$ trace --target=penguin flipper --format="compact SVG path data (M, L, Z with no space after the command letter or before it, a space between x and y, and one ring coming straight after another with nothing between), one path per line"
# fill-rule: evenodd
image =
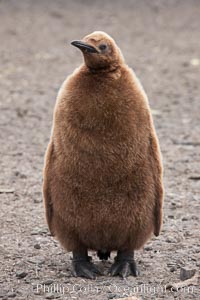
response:
M149 158L151 162L152 171L153 177L154 175L155 193L155 197L154 218L154 236L158 236L160 232L162 224L162 215L163 197L164 191L162 181L162 165L160 151L158 141L155 133L153 129L152 131L149 140L149 152L150 156Z
M53 206L51 198L51 195L50 186L48 172L49 174L49 168L52 152L53 154L53 146L51 142L48 146L45 159L45 166L43 176L43 199L45 208L45 212L47 224L49 228L51 234L54 235L53 230L52 219L53 221Z

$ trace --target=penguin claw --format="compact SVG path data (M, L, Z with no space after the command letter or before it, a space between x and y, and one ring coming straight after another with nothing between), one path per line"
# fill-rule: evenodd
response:
M118 275L124 278L128 277L130 275L137 277L139 273L138 272L135 261L133 260L129 261L131 260L125 261L127 260L116 260L111 267L109 271L109 274L112 276L116 276Z
M102 273L100 271L92 262L88 261L74 261L72 264L73 268L72 272L75 277L83 277L89 279L96 279L96 275L102 275Z

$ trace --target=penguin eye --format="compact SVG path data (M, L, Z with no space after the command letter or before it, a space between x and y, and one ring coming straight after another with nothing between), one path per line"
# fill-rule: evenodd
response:
M107 49L107 45L105 44L100 44L99 47L100 50L103 51Z

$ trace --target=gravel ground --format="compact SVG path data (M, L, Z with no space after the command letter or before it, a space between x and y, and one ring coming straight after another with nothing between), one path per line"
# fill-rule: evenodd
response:
M200 1L196 0L151 0L100 1L28 0L0 0L0 7L0 111L0 169L0 299L83 299L115 299L134 295L141 299L200 299L197 276L192 285L177 289L166 289L167 285L179 282L182 268L196 270L197 275L200 264L199 217L200 201L200 85L199 81L200 75ZM95 253L91 253L98 266L105 269L105 275L94 281L71 277L70 253L66 253L50 235L45 220L41 193L43 160L51 129L53 109L57 92L64 79L80 64L82 57L69 43L72 39L78 39L95 30L104 30L113 36L122 50L128 64L133 68L143 84L149 98L162 151L164 164L165 197L163 230L160 236L149 241L144 248L136 253L136 258L141 274L136 278L123 279L107 277L106 272L112 261L104 263L97 260Z

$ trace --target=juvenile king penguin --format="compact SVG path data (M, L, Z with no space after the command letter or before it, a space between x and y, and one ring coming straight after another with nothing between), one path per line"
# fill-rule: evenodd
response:
M152 234L158 237L162 223L163 188L162 177L162 165L159 147L146 94L132 70L126 64L120 50L113 39L105 33L98 31L86 36L81 40L72 41L72 45L80 49L84 58L84 63L69 76L63 84L58 94L54 114L52 132L45 159L43 189L44 201L47 221L51 234L57 238L67 251L72 251L73 255L72 265L74 275L89 278L95 278L100 272L88 255L88 250L96 251L101 259L107 259L111 251L117 251L117 255L109 272L112 276L117 275L124 277L131 275L137 276L137 270L134 258L134 251L142 247Z

